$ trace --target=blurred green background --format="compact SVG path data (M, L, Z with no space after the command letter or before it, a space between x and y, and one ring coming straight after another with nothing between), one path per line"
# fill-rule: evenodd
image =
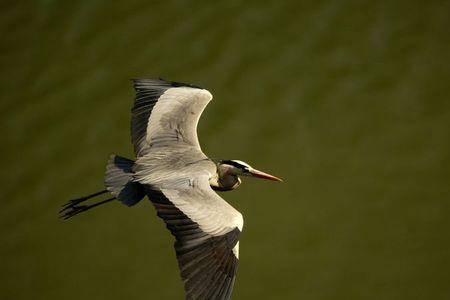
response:
M198 128L204 152L214 158L240 159L285 179L284 184L245 179L239 190L221 195L244 214L245 224L241 242L241 259L233 299L450 299L450 148L450 28L450 1L274 1L254 2L232 1L2 1L0 7L1 54L0 59L0 117L2 144L0 232L0 299L182 299L183 292L170 236L147 200L130 209L116 202L64 222L56 218L60 206L68 200L102 189L105 164L111 153L132 157L129 130L130 110L134 94L129 78L164 78L192 83L209 89L215 97L205 112Z

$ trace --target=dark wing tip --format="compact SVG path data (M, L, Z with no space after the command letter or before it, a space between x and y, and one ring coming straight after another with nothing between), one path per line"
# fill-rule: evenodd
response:
M236 228L229 232L222 235L216 236L208 234L201 229L198 223L195 222L186 215L169 200L161 191L155 190L147 186L147 195L154 205L157 211L158 216L163 219L167 227L176 238L175 247L178 262L186 293L186 299L219 299L226 300L230 299L237 270L238 260L233 251L238 241L240 234L240 230Z
M142 79L133 78L132 81L135 89L137 90L153 88L165 88L165 89L173 87L189 87L193 88L204 89L203 88L192 84L180 82L171 81L160 78L158 79L146 79L142 78Z

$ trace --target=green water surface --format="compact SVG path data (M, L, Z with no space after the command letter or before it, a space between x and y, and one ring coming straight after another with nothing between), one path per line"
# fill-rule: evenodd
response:
M198 127L203 151L212 157L244 160L255 167L286 179L283 184L246 179L238 190L221 195L244 214L245 223L240 245L240 263L233 299L379 299L450 299L450 1L103 1L41 1L3 1L0 5L0 126L1 130L0 299L10 300L35 299L182 299L183 292L170 236L147 200L130 209L116 202L63 222L56 217L60 206L67 200L102 189L105 164L111 153L132 157L129 130L130 110L134 93L129 79L144 77L184 81L207 88L214 96Z

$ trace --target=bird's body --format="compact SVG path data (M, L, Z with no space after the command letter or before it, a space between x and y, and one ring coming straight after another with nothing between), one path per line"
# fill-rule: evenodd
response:
M135 161L114 155L108 162L105 180L106 191L71 201L61 210L65 219L103 203L116 199L127 205L132 206L147 196L156 208L158 216L163 219L167 227L176 238L175 248L187 299L230 299L234 282L239 254L239 238L243 225L243 216L213 190L223 191L235 189L241 182L238 175L259 177L274 180L280 179L256 170L241 161L229 160L216 163L209 159L201 150L196 131L199 117L213 96L207 91L190 85L160 80L135 80L136 97L132 113L132 136L136 157ZM90 205L78 205L82 202L107 191L115 197Z

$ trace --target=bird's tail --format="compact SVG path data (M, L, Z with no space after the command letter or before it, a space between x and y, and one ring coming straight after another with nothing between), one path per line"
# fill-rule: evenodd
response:
M145 195L144 187L140 184L133 181L133 170L134 161L116 155L112 155L107 165L105 177L105 184L106 190L101 191L81 198L71 200L63 206L60 212L60 217L66 219L92 208L117 199L127 206L131 206L139 202ZM89 205L81 204L82 203L106 193L109 191L114 197L94 203Z
M134 173L133 170L134 161L132 160L115 155L112 155L107 165L105 177L105 186L107 191L108 191L125 205L130 206L134 205L144 198L145 194L144 187L140 183L132 181Z

